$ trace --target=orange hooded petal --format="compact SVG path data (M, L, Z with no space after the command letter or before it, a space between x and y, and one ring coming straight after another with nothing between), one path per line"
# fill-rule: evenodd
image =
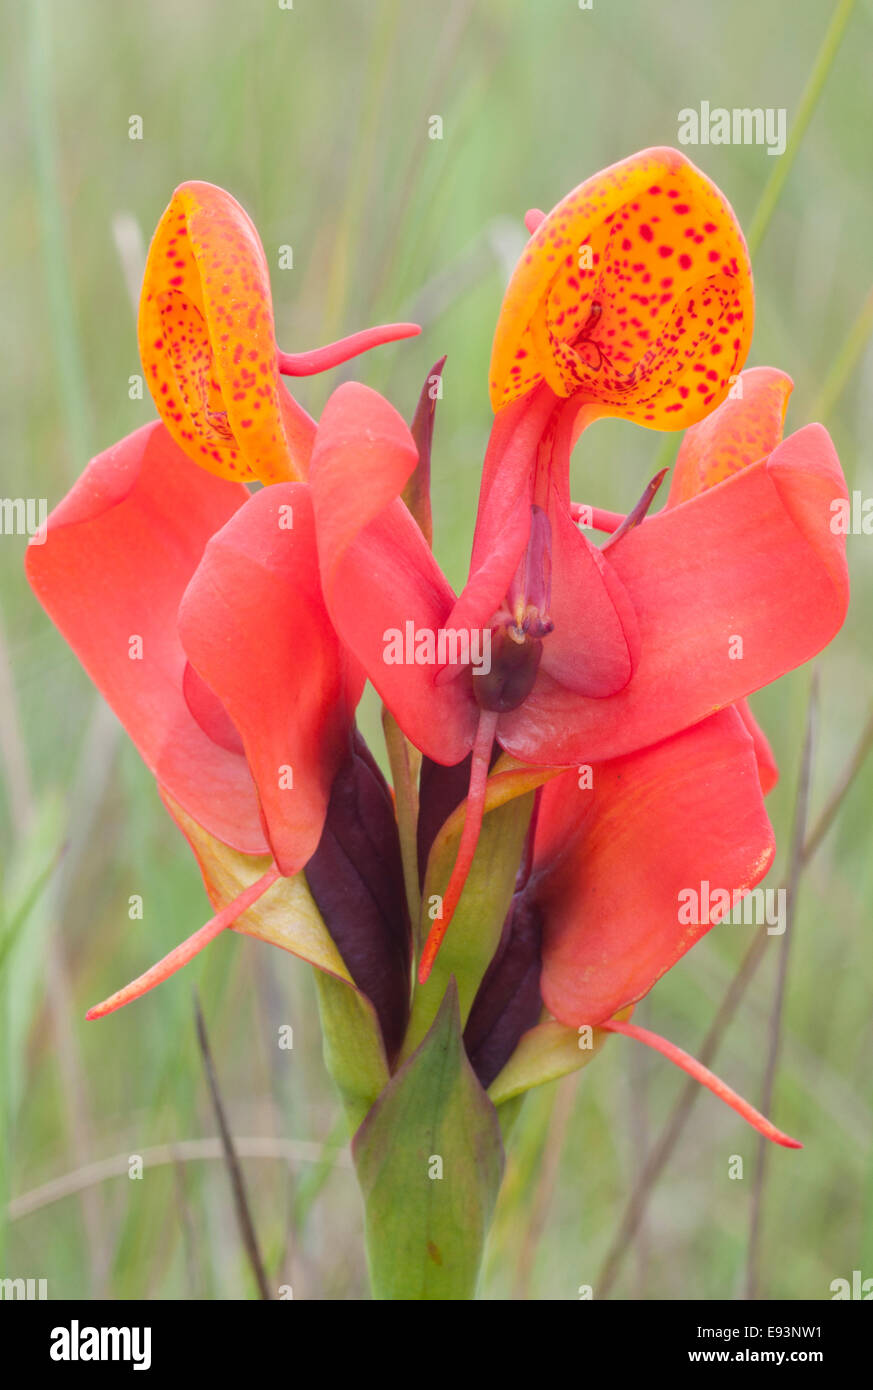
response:
M497 326L490 370L491 401L495 412L545 379L560 398L577 393L600 404L604 412L662 430L683 428L699 420L724 398L748 351L753 325L753 290L748 251L732 209L717 188L676 149L656 148L641 152L597 174L565 197L536 228L509 283Z
M147 260L138 321L139 349L149 388L164 422L175 440L195 462L218 476L238 481L277 482L301 478L312 442L306 418L280 381L267 262L257 232L244 210L227 192L205 182L189 182L178 187L156 230Z

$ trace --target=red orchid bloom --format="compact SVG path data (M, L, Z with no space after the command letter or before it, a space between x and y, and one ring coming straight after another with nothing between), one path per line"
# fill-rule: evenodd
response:
M770 747L743 700L657 744L595 766L590 783L582 787L573 771L543 787L536 826L534 866L527 892L529 906L535 903L544 923L541 986L543 1001L555 1017L570 1025L592 1024L636 1036L700 1079L772 1139L789 1143L710 1073L669 1042L614 1017L642 996L724 913L723 908L685 923L678 909L682 893L704 882L725 886L734 904L762 879L771 865L775 845L761 797L776 783L777 771ZM841 481L820 426L811 426L779 446L792 380L774 369L758 368L742 373L737 391L707 418L687 432L678 457L666 509L690 509L701 493L726 491L747 472L770 472L777 484L787 445L804 438L808 463L804 486L791 496L781 491L790 517L825 515ZM815 534L804 531L833 587L828 599L848 597L844 555L819 524Z
M543 789L531 889L546 921L541 997L558 1020L629 1033L665 1052L773 1138L779 1132L682 1051L614 1017L643 994L711 924L679 928L676 892L705 877L736 895L754 887L770 866L774 846L761 795L776 779L772 754L744 704L746 696L813 656L836 634L847 610L848 584L844 543L829 527L832 498L846 495L845 481L826 430L814 424L779 442L790 380L770 368L742 374L737 396L686 433L668 506L642 521L593 512L595 523L613 532L613 545L591 553L608 592L618 594L636 626L633 676L620 689L589 694L569 688L538 662L526 695L514 709L490 711L499 744L521 761L574 768ZM385 664L383 633L411 620L418 631L450 625L454 595L402 514L388 508L359 531L349 506L348 526L334 536L319 530L319 554L326 602L334 624L413 742L437 763L449 763L470 749L482 720L474 693L478 675L439 684L431 668ZM527 554L527 577L546 576L549 544L536 520ZM470 805L485 790L491 731L468 795L465 827L480 820ZM418 978L425 977L447 926L448 894ZM578 638L571 608L557 609L553 562L550 615L565 614L569 649ZM343 465L337 455L314 492L331 477L331 492L343 493ZM594 766L589 810L577 783L579 764ZM600 673L598 631L586 627L594 675ZM536 639L546 649L562 630L557 618L553 630ZM380 564L371 568L368 547L379 541ZM501 676L511 684L517 670L505 665ZM635 854L641 873L628 872Z
M722 401L745 358L752 326L751 278L744 243L732 212L718 191L678 151L645 151L584 184L538 224L506 293L492 360L492 392L497 411L485 464L469 580L458 600L434 569L425 545L408 544L387 585L367 575L352 545L318 545L326 600L333 621L413 743L435 761L450 765L473 750L466 820L453 875L421 962L420 979L426 979L463 887L477 842L493 741L523 762L560 767L622 755L677 733L808 659L835 634L846 608L843 554L815 500L820 484L838 494L845 486L829 439L814 426L789 440L772 459L720 489L638 525L653 490L602 550L580 532L569 493L569 456L581 425L602 414L621 415L657 429L693 425ZM490 676L385 664L384 634L410 623L415 631L489 632L493 661ZM733 661L727 637L743 634L746 657ZM579 269L578 247L590 249L591 268ZM588 321L597 305L596 334Z
M510 1015L493 1029L484 1063L488 1080L495 1076L518 1040L518 1028L536 1024L540 997L552 1016L565 1025L624 1033L653 1047L708 1087L768 1138L790 1147L797 1145L693 1058L662 1038L627 1021L627 1011L718 921L767 874L775 847L762 796L775 784L777 769L768 744L743 699L712 714L701 703L699 721L632 751L587 758L594 765L566 772L541 787L532 830L532 864L517 893L508 928L523 927L517 943L505 942L502 980L485 981L476 1006L484 1019ZM771 591L760 585L764 610L754 643L778 647L783 619L774 594L785 581L789 606L798 597L800 614L792 645L808 613L824 626L841 620L848 594L844 553L827 526L831 498L844 495L843 479L823 428L812 425L780 444L791 381L783 372L760 367L743 373L731 398L685 434L666 507L615 547L616 560L684 514L690 523L701 503L720 504L726 519L744 481L747 501L769 478L777 491L784 521L779 538L753 510L746 515L764 567L771 545L779 555L793 547L793 580L775 566ZM703 513L702 554L676 547L672 564L659 548L660 569L684 607L684 584L713 564L715 535ZM733 595L727 592L721 615L713 611L713 591L708 580L699 605L703 642L751 632L744 619L732 622ZM699 679L704 645L683 670L674 664L683 649L668 625L659 663L677 684ZM610 699L601 702L608 748L624 747L629 739L609 717ZM617 534L623 518L593 512L594 525ZM614 700L632 720L636 712L632 684ZM799 595L797 581L807 562L815 564L816 581ZM698 912L682 913L683 894L697 894ZM704 907L703 882L712 885L715 908ZM472 1040L481 1046L480 1018L471 1016ZM649 672L645 639L637 675ZM588 748L596 748L598 730L592 720ZM534 958L538 991L528 984ZM676 567L690 572L676 585Z
M555 548L553 593L586 589L586 599L611 616L613 689L628 681L633 655L633 630L617 641L623 616L621 601L590 577L595 561L568 523L570 450L584 428L598 417L617 416L657 430L677 430L694 424L722 402L745 359L752 336L754 303L748 252L732 209L715 186L677 150L652 148L591 177L546 215L528 215L532 234L507 288L495 333L490 373L492 405L496 416L485 460L470 577L451 619L461 625L476 624L503 604L529 541L532 505L548 516ZM542 657L547 665L558 663L557 643ZM578 673L578 657L568 664Z
M575 590L575 609L555 584L558 548L552 536L552 631L538 638L544 652L527 692L516 708L489 710L486 724L474 697L479 675L438 684L431 666L393 666L384 662L384 633L412 621L417 631L451 626L454 596L404 510L390 503L373 522L355 513L344 464L336 452L323 471L313 466L313 488L325 602L336 630L355 655L413 743L437 763L456 763L477 743L467 822L478 829L474 803L484 787L493 733L504 750L525 762L554 766L596 763L644 749L689 728L807 660L829 642L843 622L849 595L843 543L829 528L831 498L845 495L845 482L826 430L813 424L713 486L621 533L609 550L599 551L585 541L585 572L594 576L594 596L613 594L621 605L623 635L632 632L633 674L618 688L610 688L610 670L622 637L588 624L584 587ZM320 507L346 493L344 525L329 529L321 523ZM545 570L548 547L537 532L527 554ZM560 676L547 667L545 653L553 642L564 666ZM735 660L731 638L742 637L743 657ZM580 674L574 674L573 653L579 652ZM515 671L505 665L502 676L515 680ZM485 723L486 740L475 738ZM369 562L378 547L378 566Z
M434 931L421 968L426 972L459 897L475 846L486 771L493 739L525 760L550 763L568 760L555 750L551 716L540 722L540 696L558 691L566 703L615 695L629 684L638 661L640 637L636 613L620 577L574 524L569 491L569 455L582 430L597 417L615 415L659 430L694 424L723 399L748 350L753 324L753 295L748 253L733 212L716 187L677 150L652 148L609 168L568 194L548 215L528 214L531 238L509 283L495 334L491 368L491 395L496 417L485 461L469 580L446 625L464 630L491 629L498 670L492 682L473 682L482 713L475 744L468 827L442 918ZM526 710L540 732L516 748L511 710Z
M307 470L318 430L278 381L278 370L302 373L324 369L374 345L419 331L413 324L376 329L297 359L278 354L272 335L272 312L263 251L247 215L226 193L203 183L179 188L154 235L143 290L139 329L144 363L164 423L148 424L95 458L49 519L44 544L27 551L27 574L35 592L133 738L168 803L221 843L248 856L271 855L273 864L261 878L165 960L88 1015L107 1013L158 983L239 916L281 876L294 877L311 859L320 842L336 775L354 753L354 714L364 675L329 622L320 587L312 488L299 477ZM361 465L375 477L382 466L391 478L414 469L418 454L404 422L378 394L351 384L339 390L320 452L331 454L331 429L342 442L364 436ZM252 495L241 480L249 477L276 484Z
M244 486L215 478L192 464L158 422L143 427L95 458L49 518L45 545L27 550L27 573L35 592L121 720L161 786L196 821L225 844L250 855L264 854L270 847L270 812L275 801L266 783L258 794L257 771L268 756L271 723L291 716L282 706L281 677L295 663L303 676L314 670L313 693L323 700L299 698L294 725L294 748L286 750L309 814L292 830L282 817L277 828L277 860L294 873L319 834L315 798L322 798L360 687L320 606L311 506L305 508L305 484L286 484L295 493L294 528L282 550L272 488L251 496ZM237 725L190 660L180 632L179 607L201 563L214 575L218 567L212 541L220 538L226 575L236 583L236 604L247 604L247 621L234 626L235 656L243 673L263 680L259 695L262 723L252 730L236 708ZM245 569L253 533L276 542L261 564L257 553ZM236 616L225 596L225 623Z
M119 1007L167 977L234 920L281 875L291 877L303 869L318 847L334 780L351 753L355 708L363 686L363 672L335 633L326 611L319 579L314 496L323 519L330 514L316 479L336 455L345 460L344 470L367 478L376 499L382 470L400 488L418 460L404 421L377 393L351 382L333 394L319 428L312 482L283 482L253 494L192 464L158 422L144 427L92 461L69 495L49 516L45 543L27 550L27 573L34 591L130 734L167 798L222 843L251 856L272 855L273 866L262 880L164 961L90 1013L93 1018Z

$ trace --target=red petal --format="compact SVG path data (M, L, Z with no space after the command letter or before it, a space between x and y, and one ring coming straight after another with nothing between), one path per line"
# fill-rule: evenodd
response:
M738 383L741 395L727 399L705 419L686 431L674 469L667 506L675 506L771 453L782 440L785 414L794 383L787 374L771 367L758 367L741 372ZM754 741L762 789L766 795L778 782L778 767L767 739L751 712L747 700L742 699L735 705Z
M591 412L575 403L559 404L547 386L540 386L519 402L508 405L495 419L485 463L469 579L448 620L448 626L469 629L488 628L506 597L530 533L532 501L547 512L549 521L550 613L555 628L543 642L541 670L571 692L601 698L625 687L631 676L637 655L638 637L635 614L620 579L571 520L568 487L570 443L580 415L590 420Z
M594 545L578 530L557 498L557 490L552 486L549 518L551 529L552 587L550 612L555 628L543 641L541 671L570 692L601 699L627 687L639 655L639 637L637 620L622 582Z
M686 732L642 752L593 766L593 787L580 790L576 770L547 784L542 790L535 849L536 899L546 919L541 987L545 1004L566 1025L599 1024L642 996L709 928L712 921L680 922L681 890L695 890L698 912L682 911L682 917L707 915L702 881L717 889L745 893L763 877L772 862L775 844L760 789L752 742L735 710L725 710Z
M436 665L385 663L388 633L425 630L434 634L445 624L455 598L419 529L398 496L417 463L417 451L405 422L380 395L356 383L347 383L335 392L322 413L310 473L315 512L322 581L328 609L335 626L410 739L438 763L455 763L465 756L472 744L478 713L467 682L457 681L435 686Z
M190 713L183 689L186 659L177 630L178 604L209 540L249 497L245 487L209 475L189 461L158 422L143 427L92 460L78 482L50 516L46 544L29 546L25 568L35 593L129 733L152 772L182 807L212 835L244 853L263 854L266 850L253 783L244 758L213 741ZM133 636L142 638L142 659L130 659Z
M311 493L307 483L276 484L255 494L209 544L180 606L180 631L190 662L229 714L242 739L257 786L270 846L284 876L299 872L318 845L334 774L349 751L350 721L362 681L348 671L348 663L326 611L320 588Z
M743 698L734 705L752 739L755 752L762 792L766 796L777 784L779 776L778 766L767 738L751 711L748 700Z
M468 629L486 627L505 598L528 540L531 522L532 482L538 451L559 404L547 386L541 386L523 399L506 407L494 420L484 463L469 578L449 617L448 626ZM559 474L569 470L568 455L558 470Z
M845 480L828 434L821 425L810 425L789 437L771 455L675 508L666 508L624 536L607 558L627 591L640 625L640 659L628 687L602 701L575 697L542 675L531 699L501 720L500 742L507 751L526 761L568 765L621 755L674 734L770 682L812 657L837 633L845 617L849 594L844 537L831 531L831 500L847 496ZM737 638L743 638L742 657L737 657Z

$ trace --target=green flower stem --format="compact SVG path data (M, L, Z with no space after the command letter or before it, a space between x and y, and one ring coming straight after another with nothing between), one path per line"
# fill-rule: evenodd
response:
M765 186L753 217L747 240L750 256L754 257L765 235L777 205L839 49L855 4L855 0L840 0L826 32L794 117L784 153L775 162L773 170Z
M466 884L427 983L415 987L410 1022L400 1057L407 1058L421 1042L436 1017L451 980L456 980L462 1028L466 1021L479 986L499 943L501 932L511 901L534 801L533 791L510 799L486 813ZM456 834L436 843L429 861L422 904L422 934L431 926L430 911L438 911L441 898L449 879L459 840L460 824Z

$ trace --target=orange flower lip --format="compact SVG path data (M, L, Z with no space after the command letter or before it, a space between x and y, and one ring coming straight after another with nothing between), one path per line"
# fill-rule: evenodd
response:
M255 227L242 207L226 191L205 182L188 182L177 188L157 227L147 258L138 322L139 349L149 388L168 432L193 461L218 476L235 481L272 483L300 480L307 472L315 435L315 423L284 387L280 375L304 376L323 371L373 347L419 333L416 324L382 325L311 352L284 355L277 348L267 261Z
M248 215L230 195L208 183L192 182L179 186L158 225L148 254L138 321L140 353L150 391L170 434L193 460L219 476L241 481L277 482L303 475L293 456L305 451L301 430L295 439L289 400L279 378L268 270L262 246Z
M717 188L676 149L656 148L641 152L593 176L565 197L535 228L506 291L494 340L490 374L491 401L495 411L524 395L544 379L559 398L575 394L600 403L605 414L618 415L655 429L682 429L703 417L724 398L749 349L753 325L753 288L747 248L732 209Z

